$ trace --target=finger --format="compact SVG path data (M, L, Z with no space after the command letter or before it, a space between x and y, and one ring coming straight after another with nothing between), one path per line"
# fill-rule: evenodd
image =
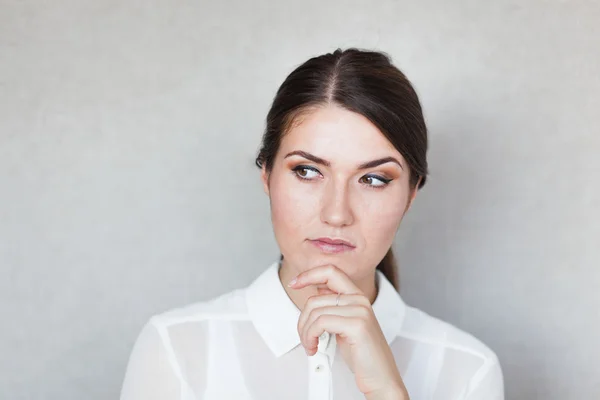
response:
M332 264L326 265L312 268L299 274L288 286L294 289L300 289L309 285L325 284L332 291L338 293L363 293L353 282L348 275Z
M306 349L312 351L317 349L319 337L323 332L321 330L316 336L312 336L310 332L316 322L327 316L332 316L351 317L360 320L367 320L369 316L369 310L367 307L360 305L351 305L342 307L330 306L317 308L312 311L309 316L299 335ZM324 330L331 332L326 327Z
M333 291L326 287L318 287L317 289L317 293L320 295L335 294L337 293Z
M301 332L312 311L315 309L330 306L335 306L338 299L338 294L334 294L332 295L318 295L309 297L305 304L298 321L298 332ZM370 307L371 306L369 301L365 296L358 294L341 294L339 297L339 301L338 306L359 305Z
M314 355L318 349L318 338L326 331L332 334L337 334L346 337L356 338L361 328L362 322L357 318L353 316L343 316L339 315L323 314L316 319L307 329L304 335L306 337L305 342L308 343L307 352L308 355Z

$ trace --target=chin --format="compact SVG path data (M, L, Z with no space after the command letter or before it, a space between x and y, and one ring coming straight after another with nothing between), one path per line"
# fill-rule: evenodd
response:
M355 249L349 252L333 253L326 253L322 252L305 242L300 247L294 247L294 251L289 251L283 252L285 260L292 268L300 273L317 267L330 264L335 266L350 276L360 276L361 272L364 268L365 263Z
M360 269L361 262L356 257L348 258L347 255L319 255L314 258L310 264L310 268L314 268L320 266L327 265L331 264L338 268L345 273L351 277L357 274Z

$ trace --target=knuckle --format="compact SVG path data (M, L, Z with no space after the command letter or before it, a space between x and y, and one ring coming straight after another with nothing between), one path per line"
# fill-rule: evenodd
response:
M319 319L321 313L318 308L313 308L308 315L309 320L315 320Z
M358 311L361 318L366 320L367 319L369 318L371 313L370 308L364 305L359 305L358 307Z
M307 299L305 307L312 308L314 308L315 305L318 300L318 296L314 295L312 296L311 296Z
M317 316L317 309L314 309L314 308L309 312L308 317L308 321L310 321L314 320L314 321L318 320L319 316L318 314Z
M320 315L319 315L315 318L315 322L314 325L318 327L319 326L326 322L327 316L323 314Z
M369 300L366 296L359 294L355 294L357 295L353 295L356 297L357 303L358 303L363 306L371 308L371 304Z
M330 264L329 263L326 267L325 271L330 274L335 272L336 268L334 265Z

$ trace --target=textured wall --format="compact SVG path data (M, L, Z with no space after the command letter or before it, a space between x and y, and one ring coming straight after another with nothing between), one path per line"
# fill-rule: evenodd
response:
M253 163L269 104L282 78L307 57L340 47L357 46L386 50L414 83L422 100L431 132L431 177L403 224L396 240L404 300L479 336L498 353L504 368L507 399L600 399L600 184L600 23L600 4L596 1L350 1L254 1L58 0L42 2L0 0L0 399L116 399L133 340L149 315L246 285L278 255L271 231L267 201Z

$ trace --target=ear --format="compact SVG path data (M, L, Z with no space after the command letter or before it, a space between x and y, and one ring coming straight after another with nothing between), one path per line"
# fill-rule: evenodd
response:
M261 169L261 180L263 184L263 189L265 193L269 196L269 174L266 170L266 168L264 164L263 165Z

